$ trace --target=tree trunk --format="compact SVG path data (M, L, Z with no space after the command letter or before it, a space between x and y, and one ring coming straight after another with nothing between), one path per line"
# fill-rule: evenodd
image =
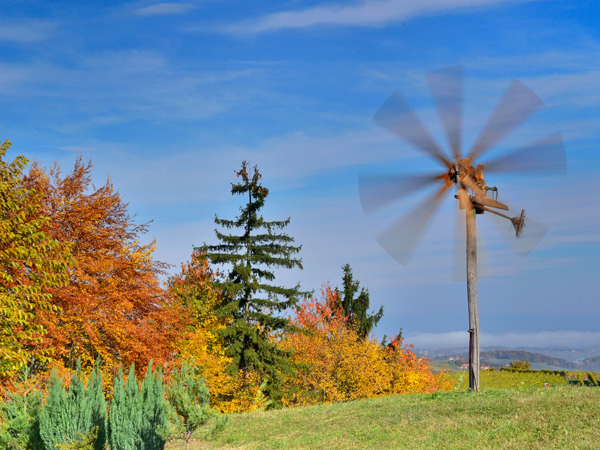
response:
M477 247L476 224L476 212L474 208L467 208L466 213L466 245L467 279L468 302L469 318L469 327L473 334L472 355L470 352L469 365L469 390L479 391L479 370L480 366L479 353L479 337L477 279Z

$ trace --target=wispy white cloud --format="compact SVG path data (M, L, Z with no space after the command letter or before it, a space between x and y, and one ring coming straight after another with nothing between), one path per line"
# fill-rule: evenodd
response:
M25 44L37 42L45 40L49 38L58 25L58 23L44 20L30 20L22 21L5 18L2 22L2 26L0 26L0 41L15 42Z
M160 3L136 9L134 12L136 15L145 16L175 15L184 14L196 8L196 6L190 3Z
M86 57L81 57L77 66L66 68L49 61L44 61L0 63L0 94L3 99L19 99L26 102L41 98L44 102L54 103L56 99L76 99L71 106L71 112L78 112L75 120L64 122L57 126L60 131L68 134L112 123L122 123L132 120L190 121L205 119L244 103L258 102L259 93L249 91L242 86L245 81L257 77L262 69L243 66L232 70L204 70L190 71L171 67L168 60L155 52L134 50L102 52ZM53 107L37 108L49 112Z
M255 34L283 29L293 29L304 28L321 25L348 26L363 26L376 27L395 22L404 21L416 16L440 13L458 9L463 9L493 5L506 2L506 0L423 0L418 2L401 0L366 0L360 3L348 5L339 4L329 4L296 11L283 11L267 15L254 20L249 20L230 25L223 31L235 34Z

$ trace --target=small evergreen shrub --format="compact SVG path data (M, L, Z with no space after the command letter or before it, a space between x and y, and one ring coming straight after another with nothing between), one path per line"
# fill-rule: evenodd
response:
M121 368L114 382L113 395L110 407L108 434L109 445L111 450L163 450L166 443L164 430L168 429L166 403L164 395L161 370L152 371L152 363L150 363L140 390L135 373L134 364L131 367L125 384Z
M3 390L4 397L0 405L0 448L16 450L35 449L44 449L39 433L39 416L43 402L43 395L40 385L31 381L29 368L25 367L19 376L18 381L12 383L13 387L11 391Z
M68 392L64 386L63 379L59 378L56 369L52 372L48 386L48 393L45 406L40 415L40 435L47 449L55 449L58 445L76 443L95 429L96 436L92 449L97 450L103 450L106 440L106 427L107 409L102 387L102 381L101 374L97 365L90 375L87 388L85 387L81 370L81 361L77 360L77 371L73 374Z
M114 381L112 398L110 406L108 425L108 437L109 445L111 450L135 450L141 448L141 439L139 435L142 408L141 399L134 368L132 364L127 379L127 384L124 383L122 368L120 368L117 376Z
M161 431L167 428L166 402L164 394L163 381L163 374L161 369L152 372L152 362L149 363L142 386L142 415L140 435L144 445L143 450L163 450L165 446L166 441L162 435Z
M166 387L166 391L169 402L176 411L178 415L182 417L185 429L186 449L189 448L189 441L193 433L209 419L210 415L210 410L209 403L210 397L208 389L202 377L198 368L188 363L184 363L180 369L172 374L170 383Z

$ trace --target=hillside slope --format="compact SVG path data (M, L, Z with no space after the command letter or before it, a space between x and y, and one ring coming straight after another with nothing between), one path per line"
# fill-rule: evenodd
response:
M430 449L561 449L570 448L589 449L596 448L600 438L600 388L565 387L490 391L478 394L460 393L396 396L344 403L237 415L232 415L226 428L209 441L194 441L192 450L209 449ZM183 442L169 446L169 450L185 448Z

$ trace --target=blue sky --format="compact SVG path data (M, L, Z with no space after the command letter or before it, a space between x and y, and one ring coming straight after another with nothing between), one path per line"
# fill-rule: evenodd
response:
M93 177L99 185L109 176L140 221L154 220L147 239L157 239L156 258L177 265L188 259L194 245L215 243L213 217L233 218L241 202L230 195L230 183L243 158L258 166L271 193L263 214L268 221L292 217L288 232L303 246L304 271L278 272L280 282L318 291L322 282L341 283L341 264L350 263L362 285L370 289L373 308L383 304L386 312L375 334L395 334L399 328L419 347L466 345L468 322L465 283L454 281L456 201L447 200L428 229L408 268L398 264L376 243L375 234L420 201L417 195L376 215L364 216L358 196L357 175L362 172L423 172L435 167L434 163L372 122L373 115L392 92L399 88L437 140L445 146L445 138L426 80L426 73L451 65L465 66L464 141L468 148L513 77L520 80L540 96L547 106L490 151L491 157L557 131L563 134L568 162L567 177L498 176L486 179L512 201L550 229L538 247L520 260L495 230L488 215L478 216L480 243L488 251L479 286L482 345L600 345L600 176L600 32L598 7L594 2L467 0L410 2L397 0L249 2L235 0L176 2L86 2L0 1L0 138L13 141L12 156L21 153L48 166L57 161L68 171L78 154L94 161Z

